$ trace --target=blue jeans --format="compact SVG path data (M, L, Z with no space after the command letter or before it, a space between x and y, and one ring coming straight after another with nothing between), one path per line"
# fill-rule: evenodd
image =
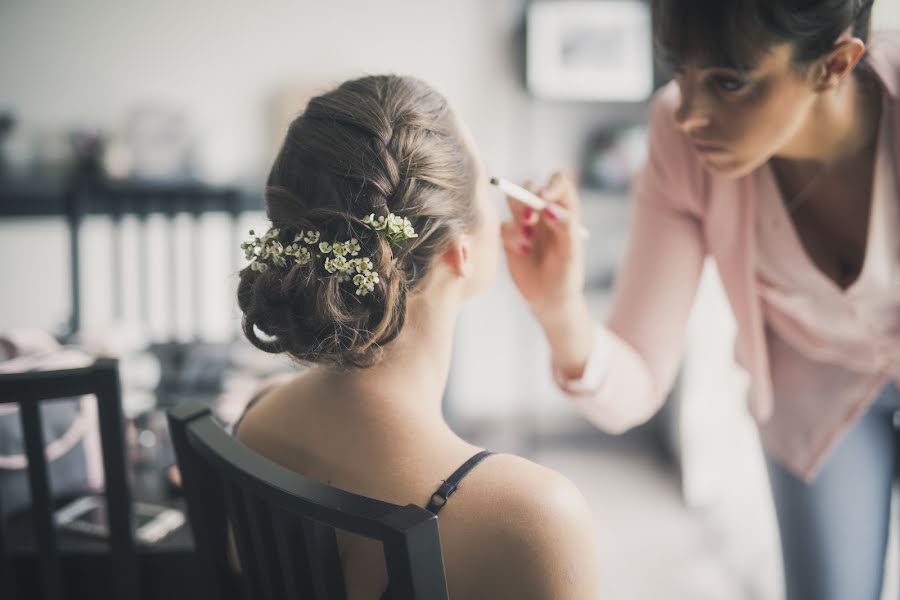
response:
M816 479L808 484L797 478L767 455L767 465L779 527L784 561L786 600L878 600L881 593L890 516L891 492L898 465L900 434L894 425L894 414L900 410L900 392L893 383L884 388L868 410L830 453Z

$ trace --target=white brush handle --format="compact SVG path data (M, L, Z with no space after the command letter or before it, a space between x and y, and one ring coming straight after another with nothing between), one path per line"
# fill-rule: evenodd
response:
M550 204L535 194L522 187L502 178L492 178L490 182L508 195L538 211L543 210ZM552 209L562 222L568 222L570 218L569 212L564 208L554 204ZM588 239L590 235L589 231L582 225L579 225L579 232L584 239Z

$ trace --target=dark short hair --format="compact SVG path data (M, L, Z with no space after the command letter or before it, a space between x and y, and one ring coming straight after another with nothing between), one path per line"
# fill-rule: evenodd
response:
M657 59L661 64L671 67L693 61L699 61L718 66L744 70L753 68L763 53L774 43L791 43L795 49L793 59L796 66L803 67L826 55L841 34L849 29L855 37L868 41L873 0L652 0L654 20L654 42Z

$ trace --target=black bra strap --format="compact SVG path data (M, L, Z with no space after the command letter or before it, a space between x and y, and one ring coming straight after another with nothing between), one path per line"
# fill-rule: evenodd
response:
M463 464L447 479L444 482L432 496L426 508L429 511L437 515L446 503L450 495L455 492L463 478L476 466L484 459L494 453L486 450L483 450L470 458Z

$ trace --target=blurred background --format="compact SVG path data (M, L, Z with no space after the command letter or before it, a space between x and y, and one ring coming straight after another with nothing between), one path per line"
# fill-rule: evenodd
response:
M206 0L152 2L3 0L0 11L0 334L25 330L47 331L60 341L122 356L126 412L135 424L134 451L151 465L167 460L158 412L186 398L208 399L225 419L233 418L260 379L293 368L284 361L252 350L239 336L235 291L241 257L238 243L249 228L263 226L262 183L288 123L311 97L351 77L386 72L419 76L442 92L471 129L490 173L515 181L542 180L561 167L578 175L590 238L587 289L596 317L602 320L628 231L628 183L643 159L648 98L666 79L652 64L649 9L643 0L550 1L500 0L346 0L243 3ZM468 304L458 324L455 356L445 402L446 418L463 436L493 449L517 452L568 475L594 505L605 590L609 598L778 599L781 592L777 538L755 430L744 408L745 378L732 363L733 322L713 268L707 268L691 321L681 373L666 408L648 424L615 439L583 421L552 382L546 344L503 271L490 290ZM900 6L893 0L875 3L875 29L900 28ZM896 594L897 538L893 524L887 594Z

